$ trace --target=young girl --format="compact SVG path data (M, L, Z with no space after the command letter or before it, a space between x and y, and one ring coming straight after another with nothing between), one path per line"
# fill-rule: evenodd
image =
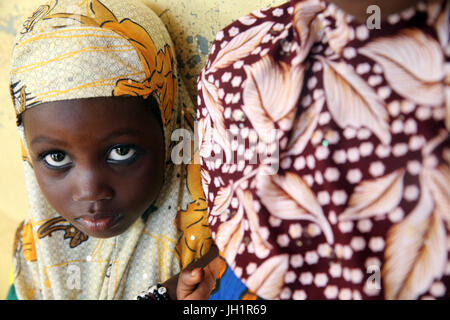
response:
M418 1L412 0L391 1L293 0L285 5L255 12L239 19L218 33L212 46L208 62L198 81L198 117L201 136L202 175L209 206L209 221L213 238L229 267L221 269L213 299L450 299L450 195L448 185L450 181L449 129L450 125L449 23L450 2L443 0ZM259 158L267 143L277 157ZM264 133L276 131L274 143ZM216 135L207 135L213 129Z
M138 1L130 0L53 0L39 8L24 24L13 49L11 71L11 92L23 145L24 168L30 204L29 218L18 229L14 247L14 289L18 299L133 299L150 286L167 280L171 297L175 299L176 273L209 251L212 243L206 219L206 205L200 181L199 165L175 166L171 158L173 146L171 135L176 128L192 129L193 109L176 69L173 44L163 24L151 10ZM156 298L167 298L165 292L147 295ZM177 298L196 298L191 292ZM193 274L202 279L202 269Z

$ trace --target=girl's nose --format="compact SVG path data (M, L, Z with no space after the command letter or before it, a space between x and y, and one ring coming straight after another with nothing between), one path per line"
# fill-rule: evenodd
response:
M114 191L112 187L107 183L105 177L103 177L101 173L93 170L79 170L75 174L75 181L72 196L73 201L81 201L94 202L104 200L111 200L114 195Z

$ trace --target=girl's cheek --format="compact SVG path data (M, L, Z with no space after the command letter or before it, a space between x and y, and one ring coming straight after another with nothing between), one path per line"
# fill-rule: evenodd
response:
M57 211L61 213L66 211L66 206L68 205L68 201L70 201L69 183L56 179L47 176L47 175L40 173L36 169L36 177L40 188L44 196L51 206Z

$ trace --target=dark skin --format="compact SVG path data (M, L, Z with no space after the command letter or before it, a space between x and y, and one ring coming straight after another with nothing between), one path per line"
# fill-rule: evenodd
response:
M149 102L139 97L110 97L69 100L46 103L25 111L22 116L30 157L39 186L50 205L60 214L81 231L93 237L106 238L117 236L127 230L157 199L164 180L164 158L165 152L163 131L159 114L151 109ZM217 250L214 246L212 250L181 273L165 282L172 299L198 299L207 298L213 287L218 271L213 260L217 255Z
M81 231L96 238L106 238L118 235L131 226L156 199L163 183L164 165L164 140L159 121L150 108L146 108L142 99L130 98L98 98L53 102L44 104L36 108L31 108L23 113L23 121L31 159L40 188L51 206ZM83 217L95 219L95 217L102 218L109 215L119 215L117 224L106 230L89 229L82 221Z
M217 278L220 272L221 259L218 255L219 252L217 247L213 245L207 254L206 254L183 270L177 275L165 282L169 294L172 298L177 297L178 300L207 300L209 297L214 287Z

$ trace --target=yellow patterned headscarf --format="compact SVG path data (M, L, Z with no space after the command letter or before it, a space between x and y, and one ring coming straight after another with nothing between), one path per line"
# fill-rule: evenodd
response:
M24 169L30 205L30 213L17 232L14 248L14 283L19 299L131 299L150 285L166 280L192 261L208 251L212 242L206 220L207 207L200 181L200 169L198 165L174 166L170 160L172 131L181 126L188 130L193 129L194 109L182 82L178 77L172 42L166 28L154 12L138 0L53 0L39 7L25 23L16 40L12 55L11 74L11 92L23 145ZM96 97L125 96L155 97L159 104L165 137L166 157L165 184L155 205L147 218L136 221L124 234L108 239L93 238L80 232L50 207L39 188L33 169L27 155L27 148L20 117L27 108L34 108L45 102Z

